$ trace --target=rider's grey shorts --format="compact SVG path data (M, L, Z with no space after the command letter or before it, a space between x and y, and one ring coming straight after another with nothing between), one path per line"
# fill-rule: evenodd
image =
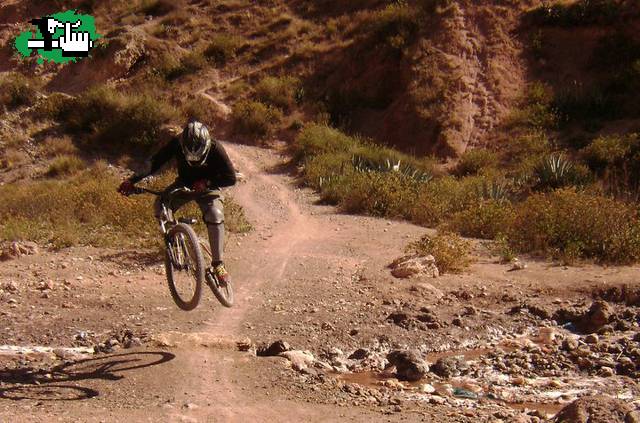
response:
M223 198L218 190L211 190L203 193L196 193L180 194L172 196L168 205L172 211L176 212L180 208L190 201L195 201L201 209L203 220L207 225L216 224L220 224L224 222L224 215ZM162 211L162 201L159 196L154 203L154 212L157 219ZM165 189L165 194L181 186L174 183Z

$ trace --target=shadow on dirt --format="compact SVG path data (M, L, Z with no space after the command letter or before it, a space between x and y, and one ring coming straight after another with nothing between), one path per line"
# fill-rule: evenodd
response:
M68 362L54 367L37 369L24 367L15 369L0 370L0 380L2 384L0 388L0 399L13 400L63 401L82 400L98 396L99 392L91 388L69 384L69 382L76 382L96 380L116 381L125 378L119 373L160 365L173 360L176 355L166 352L132 352L134 353L116 354Z
M104 261L109 261L122 266L126 264L137 264L145 266L153 266L164 262L164 258L159 251L136 251L133 250L129 251L125 251L109 254L104 254L99 258Z

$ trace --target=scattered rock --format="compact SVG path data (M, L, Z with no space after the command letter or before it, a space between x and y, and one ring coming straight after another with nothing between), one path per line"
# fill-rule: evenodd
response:
M296 350L288 350L277 355L285 358L289 360L293 369L299 371L307 368L313 365L315 360L314 356L310 352L306 351Z
M400 312L395 312L388 315L386 320L392 322L396 325L408 330L413 329L420 329L424 330L426 328L424 324L419 320L415 317L411 316L407 313L399 311Z
M424 384L420 386L420 390L422 393L431 394L435 393L436 390L434 386L430 384Z
M622 401L602 396L594 396L580 398L563 408L555 417L554 422L559 423L629 423L638 421L636 413L632 411L631 407Z
M458 388L454 388L453 393L454 396L460 398L468 399L472 399L474 400L478 399L478 395L476 393L469 390L457 387Z
M32 242L25 241L19 242L16 241L9 244L6 244L0 247L0 261L4 261L18 258L22 256L29 255L35 255L39 253L39 249L36 243Z
M253 345L251 341L252 340L247 339L247 340L238 341L236 344L239 351L245 352L250 351Z
M125 340L123 344L124 348L133 348L137 347L142 346L142 340L138 337L134 336Z
M516 258L513 262L513 264L510 270L508 271L516 271L523 270L527 268L527 264L523 262Z
M352 360L361 360L365 359L370 356L370 352L366 349L360 348L353 352L348 358Z
M444 378L448 378L461 375L467 371L469 367L465 360L463 356L454 356L450 357L444 357L437 360L435 364L431 367L431 371L437 375Z
M439 276L439 271L435 263L435 259L432 255L424 256L419 256L413 255L399 258L389 265L391 272L394 277L403 279L417 277L429 277L434 278Z
M15 293L18 291L18 287L16 283L13 281L7 281L9 282L5 282L2 286L2 289L6 291L11 293Z
M285 352L292 350L290 346L287 342L280 340L274 342L268 346L263 346L257 349L256 354L258 356L264 356L262 357L271 356L276 356L280 355Z
M599 375L603 377L611 377L615 375L615 371L613 368L609 367L602 367L599 372Z
M599 342L599 338L597 334L590 334L585 337L585 342L588 344L596 344Z
M579 347L579 342L576 338L570 337L563 340L562 347L564 350L569 352L577 350Z
M596 332L609 323L612 319L614 312L607 302L601 301L597 301L592 304L590 308L578 321L574 322L580 330L586 333L592 333Z
M547 320L552 318L552 313L547 309L539 305L532 304L528 304L524 303L526 304L522 304L512 307L508 314L514 314L518 313L522 311L528 311L532 315L541 319Z
M392 366L395 366L396 370L396 374L400 380L413 381L417 381L423 378L429 371L429 366L416 352L401 350L396 350L391 352L387 355L387 359Z
M624 303L630 306L640 306L640 288L626 285L622 285L618 287L600 288L593 291L593 297L595 298L617 303Z

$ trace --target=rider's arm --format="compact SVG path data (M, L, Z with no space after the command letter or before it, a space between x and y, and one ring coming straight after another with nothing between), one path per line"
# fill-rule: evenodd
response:
M236 172L226 152L220 142L216 141L212 147L213 151L211 153L216 154L216 167L215 165L216 174L213 180L218 187L228 187L236 184Z
M129 180L134 184L158 171L161 167L175 157L179 147L179 142L177 139L173 139L152 156L146 170L143 172L132 176Z

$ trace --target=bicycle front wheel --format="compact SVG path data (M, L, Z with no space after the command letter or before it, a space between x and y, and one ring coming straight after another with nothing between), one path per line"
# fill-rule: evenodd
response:
M166 275L171 296L178 307L183 310L188 311L195 309L199 303L201 297L202 285L205 279L205 272L206 268L197 235L189 225L181 223L173 227L167 234L167 248L165 260Z

